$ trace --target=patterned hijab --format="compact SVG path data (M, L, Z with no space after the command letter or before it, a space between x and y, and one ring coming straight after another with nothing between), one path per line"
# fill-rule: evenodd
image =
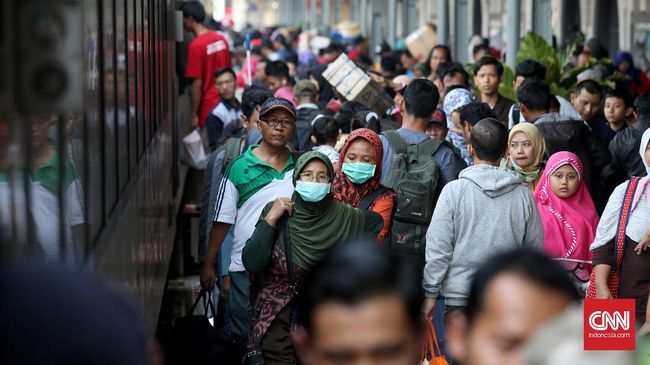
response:
M541 182L535 190L534 195L544 229L544 252L553 258L568 259L587 261L591 261L591 254L589 250L589 245L594 239L599 218L592 199L584 181L582 161L574 154L569 152L557 152L550 157ZM580 180L578 189L574 195L568 198L562 198L554 194L550 185L550 177L558 169L565 165L570 165L577 171Z
M443 106L444 111L446 115L447 121L447 125L450 130L457 132L461 132L455 125L452 119L452 113L458 109L472 102L474 98L470 91L462 88L457 88L447 93L444 99Z
M379 137L374 131L362 127L351 132L348 137L340 152L340 161L343 163L345 156L350 145L357 139L363 139L371 144L374 152L376 164L375 175L369 180L362 184L353 184L341 169L336 173L332 188L334 199L341 201L355 207L359 204L364 197L381 187L380 180L382 172L383 150L381 141Z
M531 166L525 168L519 167L511 157L508 157L505 165L507 169L517 172L525 181L532 193L536 188L543 171L545 164L544 158L546 154L546 147L545 140L543 136L535 125L531 123L520 123L511 129L508 140L508 146L510 146L512 139L516 133L524 133L532 142L534 150L534 159Z

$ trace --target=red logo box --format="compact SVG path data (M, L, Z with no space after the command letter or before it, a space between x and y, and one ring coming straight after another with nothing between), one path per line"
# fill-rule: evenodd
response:
M635 350L635 299L587 299L584 303L584 350Z

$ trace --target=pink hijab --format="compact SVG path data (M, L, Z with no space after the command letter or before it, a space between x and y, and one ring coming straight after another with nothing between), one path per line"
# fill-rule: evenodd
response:
M559 152L552 155L548 161L540 184L536 187L534 195L544 229L544 252L552 258L586 261L591 261L592 257L588 247L594 239L599 218L592 199L584 181L582 164L580 160L575 154L568 152ZM567 164L571 165L577 171L580 180L578 189L574 195L568 198L561 198L552 192L550 184L550 177L556 170ZM591 265L587 265L587 271L591 272Z

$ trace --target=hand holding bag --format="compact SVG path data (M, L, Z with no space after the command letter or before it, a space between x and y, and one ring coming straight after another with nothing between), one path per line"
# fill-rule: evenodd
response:
M426 328L425 341L422 354L421 365L449 365L449 364L442 352L438 343L435 328L432 322L432 318L430 317L426 321L427 325ZM428 355L431 354L431 358L429 361Z

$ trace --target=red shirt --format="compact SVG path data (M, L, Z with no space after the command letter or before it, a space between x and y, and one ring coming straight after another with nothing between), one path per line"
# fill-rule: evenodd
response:
M221 101L215 83L214 76L215 72L222 68L231 66L231 59L229 47L225 38L217 32L212 31L208 31L199 36L190 43L188 49L188 61L185 76L191 79L202 79L202 94L198 112L199 116L199 123L201 126L205 125L207 114Z

